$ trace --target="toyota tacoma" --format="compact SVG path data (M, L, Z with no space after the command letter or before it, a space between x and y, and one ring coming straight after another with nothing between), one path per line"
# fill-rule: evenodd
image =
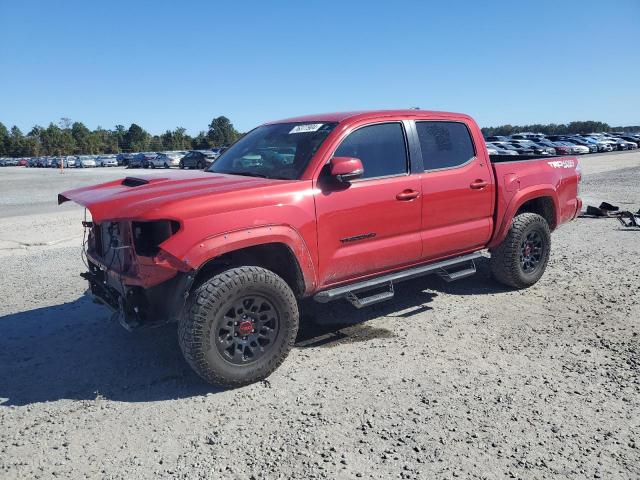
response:
M208 382L235 387L263 379L281 364L294 344L299 322L299 301L308 296L322 303L343 298L359 308L392 298L397 282L434 273L451 282L475 273L475 260L488 251L491 270L496 280L518 290L535 284L545 271L551 248L550 233L564 223L574 219L581 208L578 190L580 171L575 157L490 156L478 126L468 115L415 110L396 110L314 115L266 123L250 131L215 160L205 171L173 171L151 176L130 177L98 185L74 189L60 194L59 203L70 200L86 207L92 216L82 223L88 233L84 250L88 271L84 274L94 298L114 310L114 315L128 330L177 321L180 348L191 367Z

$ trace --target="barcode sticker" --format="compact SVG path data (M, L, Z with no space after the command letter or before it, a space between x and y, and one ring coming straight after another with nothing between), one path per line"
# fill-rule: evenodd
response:
M290 131L289 134L314 132L318 130L322 127L323 123L314 123L312 124L303 124L294 126Z

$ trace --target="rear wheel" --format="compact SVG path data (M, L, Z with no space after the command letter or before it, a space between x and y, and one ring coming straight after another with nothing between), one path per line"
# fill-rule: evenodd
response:
M165 169L171 168L169 166L165 161L164 166Z
M257 267L240 267L228 270L209 279L193 291L189 297L185 314L179 324L179 340L182 351L188 363L202 378L213 384L235 387L255 382L268 376L284 361L294 343L298 328L298 309L296 299L291 289L283 279L271 271Z
M532 213L522 213L515 217L506 237L500 245L491 252L491 270L495 278L503 284L519 289L528 287L536 283L544 273L548 262L550 251L550 231L548 223L542 216Z
M184 162L183 164L182 159L179 163L179 167L180 169L184 169Z
M204 169L204 164L200 161L199 160L196 166L197 169L202 170Z

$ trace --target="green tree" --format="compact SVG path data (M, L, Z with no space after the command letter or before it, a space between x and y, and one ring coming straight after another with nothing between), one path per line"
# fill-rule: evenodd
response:
M163 141L161 137L157 135L153 135L155 136L152 136L149 145L149 149L153 151L161 151L164 149L163 146Z
M9 138L10 138L8 130L5 125L0 122L0 156L4 156L8 155Z
M124 139L125 149L134 152L138 152L148 150L150 138L149 134L137 124L133 123L129 128L126 134Z
M75 153L83 154L92 153L90 150L90 137L92 132L81 122L74 122L71 127L71 132L75 145Z
M202 130L197 136L193 138L192 143L192 149L207 149L212 147L212 144L206 133Z
M238 138L239 134L235 129L233 125L227 117L223 116L218 117L213 119L209 126L209 129L207 133L207 137L212 146L219 146L228 145L234 142Z
M8 153L10 156L15 157L22 156L24 147L25 140L24 136L22 132L18 127L14 125L11 129L10 136L9 135Z

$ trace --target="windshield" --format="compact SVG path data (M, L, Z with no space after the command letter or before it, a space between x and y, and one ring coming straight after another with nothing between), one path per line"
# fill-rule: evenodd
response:
M248 133L220 155L207 171L217 173L234 174L279 179L297 179L303 173L312 157L325 139L338 123L332 122L310 122L308 123L286 123L266 125L256 128Z

